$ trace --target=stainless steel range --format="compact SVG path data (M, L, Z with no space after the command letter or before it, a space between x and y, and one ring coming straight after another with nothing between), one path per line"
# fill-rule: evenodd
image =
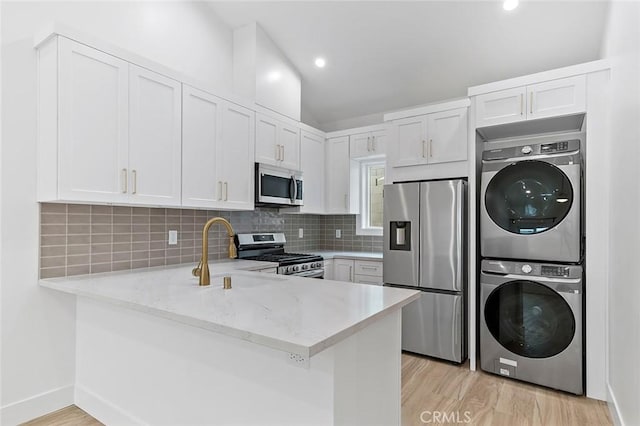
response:
M286 240L283 233L253 233L249 234L236 234L236 244L239 259L262 261L278 263L277 274L294 275L302 277L317 278L324 278L324 262L321 256L308 254L286 253L284 247Z

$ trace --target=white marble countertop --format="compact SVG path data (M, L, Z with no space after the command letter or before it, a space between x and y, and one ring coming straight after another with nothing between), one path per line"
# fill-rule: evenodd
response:
M357 284L246 271L273 266L267 262L234 260L211 263L211 286L198 287L198 279L190 274L193 265L151 268L147 269L39 280L40 285L47 288L104 301L209 330L309 358L419 297L418 291L363 284ZM223 275L232 275L232 290L222 289Z
M383 260L383 253L379 252L365 252L343 251L320 251L315 251L310 253L322 256L325 260L330 259L338 258L360 260Z

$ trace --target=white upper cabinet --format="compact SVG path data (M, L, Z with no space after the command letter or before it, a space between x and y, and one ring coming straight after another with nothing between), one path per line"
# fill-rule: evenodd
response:
M303 174L303 189L304 205L300 208L300 212L305 213L325 213L325 141L324 137L303 130L301 133L301 166Z
M256 116L256 136L255 161L261 163L286 168L293 170L300 170L300 130L296 127L258 113Z
M397 141L395 145L395 154L393 157L391 166L396 167L418 165L427 163L427 120L426 116L418 116L394 121Z
M391 162L391 167L398 167L461 161L465 161L467 157L467 108L463 107L394 121L397 141L395 154Z
M133 203L142 204L180 206L181 182L181 84L174 80L140 67L130 64L130 82L129 105L130 118L129 161L129 191Z
M350 213L352 205L351 198L350 164L349 151L349 136L345 136L328 139L326 145L326 213L343 214Z
M550 81L533 85L527 86L529 108L527 118L541 118L582 112L586 111L586 75Z
M468 148L467 139L467 108L461 108L452 110L429 114L427 126L429 139L427 144L428 154L428 163L441 163L466 160Z
M255 113L248 109L225 101L222 111L222 133L221 144L218 144L216 165L219 172L219 179L222 183L223 195L222 193L223 208L238 210L253 210L255 197L254 190L254 162L255 130Z
M39 92L38 113L38 201L69 201L176 206L180 204L181 178L181 83L126 62L85 45L57 36L50 39L38 48L38 88Z
M476 123L477 127L481 127L521 121L526 119L525 111L526 95L526 87L519 87L517 88L484 94L477 97L476 106L477 110L476 117Z
M350 157L354 159L364 159L371 157L383 156L386 152L387 136L386 130L377 130L379 131L374 131L356 134L350 136Z
M183 84L183 125L182 158L183 165L182 180L182 205L188 207L252 210L254 205L253 180L254 113L203 91Z
M128 63L109 55L64 38L59 38L59 46L53 40L39 51L39 150L39 201L57 200L107 202L122 201L126 199L126 172L120 172L127 168L128 134ZM57 47L59 54L59 69L56 63ZM56 186L56 174L59 179Z
M482 127L510 123L525 120L564 115L582 112L586 111L586 79L583 75L530 85L525 87L518 87L484 94L476 96L476 127Z

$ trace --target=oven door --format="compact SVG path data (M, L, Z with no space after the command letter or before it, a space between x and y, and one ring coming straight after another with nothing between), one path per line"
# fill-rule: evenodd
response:
M272 205L297 206L303 205L303 180L301 172L287 170L256 163L256 203L259 205L271 204Z

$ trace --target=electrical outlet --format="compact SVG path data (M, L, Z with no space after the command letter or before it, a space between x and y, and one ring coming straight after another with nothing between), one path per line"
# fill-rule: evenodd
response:
M336 233L335 234L336 238L339 238L337 239L341 238L341 229L336 229Z
M298 233L298 238L303 238L304 232L303 228L299 228Z
M169 230L168 235L168 245L177 245L178 239L178 231L176 230Z

